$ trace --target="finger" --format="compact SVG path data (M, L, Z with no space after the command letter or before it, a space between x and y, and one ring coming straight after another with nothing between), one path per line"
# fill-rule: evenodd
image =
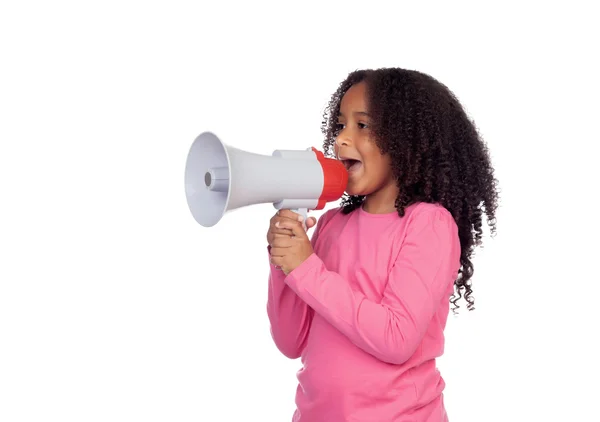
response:
M300 220L298 219L302 216L301 215L291 210L285 209L281 209L278 214L279 214L280 217L287 218L294 220Z
M275 221L273 230L277 233L282 234L292 235L292 230L288 228L283 226L283 223L290 223L294 224L299 222L289 219L281 219L276 221Z
M287 254L289 254L289 248L283 247L276 247L272 246L270 251L270 255L275 257L279 257L281 258L285 256Z
M283 222L284 221L290 221L294 222L299 220L295 219L294 219L286 217L277 217L273 219L271 223L274 226L272 227L277 227L278 222L279 224Z
M271 244L272 247L279 248L289 248L293 246L296 243L291 236L283 236L275 238Z
M295 220L287 219L278 219L273 223L273 227L271 227L275 230L279 229L281 230L285 229L280 225L284 222L292 222L292 223L296 222Z
M272 230L272 233L275 235L291 237L293 234L291 230L289 229L276 228Z
M292 216L296 218L289 218L289 219L294 221L298 221L302 222L304 217L292 211L288 210L281 210L281 214L285 216L280 219L275 218L274 220L274 224L277 224L279 222L285 221L284 218L288 218L287 216ZM309 217L306 222L306 230L308 230L316 225L317 221L315 217Z
M295 238L291 235L291 231L289 234L274 234L270 236L268 236L267 240L269 245L272 246L274 246L274 242L279 239L289 240L293 238Z
M270 220L271 224L275 224L275 222L288 219L291 220L296 221L300 218L299 214L294 213L288 210L281 210L283 211L287 211L282 214L275 214Z
M271 235L275 235L279 234L281 235L290 236L292 235L292 231L289 229L288 229L277 227L276 228L274 224L273 227L269 227L268 233Z
M279 224L280 229L281 228L287 228L291 230L294 237L295 236L300 238L303 237L307 237L307 235L302 223L298 221L284 221Z
M271 233L274 235L287 236L292 236L293 232L289 229L281 229L277 228L275 229L271 229Z
M287 221L288 222L298 222L299 220L287 218L288 217L282 217L284 218L279 218L273 221L273 227L275 228L279 228L282 223Z
M286 221L293 221L293 220L282 218L277 218L272 221L270 225L270 229L274 231L282 231L288 230L279 227L281 223L281 222Z

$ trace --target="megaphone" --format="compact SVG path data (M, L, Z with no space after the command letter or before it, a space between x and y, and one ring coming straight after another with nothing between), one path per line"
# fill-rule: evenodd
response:
M342 196L346 189L348 181L348 173L344 165L336 159L325 158L323 153L313 147L302 150L275 150L271 156L252 153L226 145L213 132L203 132L195 139L188 153L185 170L185 192L188 206L196 222L205 227L211 227L217 224L227 212L241 207L263 203L273 203L274 209L290 209L304 216L305 222L308 210L322 210L326 203L337 200Z

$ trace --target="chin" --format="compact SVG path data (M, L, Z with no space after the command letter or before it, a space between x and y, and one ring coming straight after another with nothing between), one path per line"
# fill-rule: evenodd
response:
M346 190L347 195L358 196L365 196L371 193L366 187L357 186L349 185Z

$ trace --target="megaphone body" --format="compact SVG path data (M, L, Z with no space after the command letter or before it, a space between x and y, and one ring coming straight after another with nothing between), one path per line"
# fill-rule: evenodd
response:
M327 203L339 199L345 191L348 181L348 173L344 165L338 160L325 158L323 153L313 148L302 150L275 150L271 156L252 153L226 145L213 132L204 132L195 139L188 153L185 171L185 187L188 206L195 220L204 227L211 227L218 223L228 211L246 206L263 203L273 203L275 209L291 209L306 217L307 210L322 210Z

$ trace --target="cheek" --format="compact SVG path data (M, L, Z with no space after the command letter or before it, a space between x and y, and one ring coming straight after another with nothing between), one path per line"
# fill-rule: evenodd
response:
M390 157L387 155L386 155L382 157L381 161L382 169L383 167L386 171L386 173L390 173L392 172L391 167L391 157Z
M370 152L363 154L366 156L366 160L371 167L380 169L383 166L387 166L389 165L389 161L386 156L382 155L381 154L378 150L374 150L372 151L368 151Z
M391 160L389 156L386 155L382 156L377 150L370 158L369 163L369 171L378 178L388 178L392 174L391 165Z

